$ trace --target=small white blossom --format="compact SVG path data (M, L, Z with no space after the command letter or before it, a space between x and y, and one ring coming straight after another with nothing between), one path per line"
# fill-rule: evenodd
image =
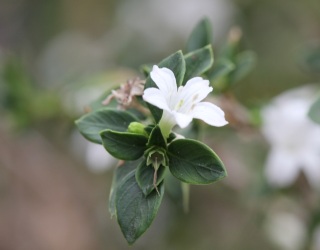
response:
M271 148L267 159L265 172L268 182L272 185L278 187L285 187L291 185L296 179L301 171L303 172L311 186L316 189L320 188L320 126L312 121L308 116L308 111L315 97L316 89L310 86L289 91L277 97L262 111L262 115L264 123L262 129L263 133L270 144Z
M212 87L209 86L209 81L199 77L195 77L187 81L187 83L183 86L177 87L176 79L172 71L167 68L160 68L155 65L150 73L151 78L154 81L158 88L149 88L144 91L143 98L145 101L163 110L163 114L159 124L165 136L169 134L174 125L178 125L179 127L184 128L188 126L194 117L195 118L200 119L210 125L220 127L229 123L225 120L224 113L220 108L213 104L208 102L200 102L212 91Z

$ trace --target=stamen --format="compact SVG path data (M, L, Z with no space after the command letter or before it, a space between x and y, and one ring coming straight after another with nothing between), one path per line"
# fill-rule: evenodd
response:
M184 101L185 100L181 99L176 106L175 109L176 110L180 109L184 103Z

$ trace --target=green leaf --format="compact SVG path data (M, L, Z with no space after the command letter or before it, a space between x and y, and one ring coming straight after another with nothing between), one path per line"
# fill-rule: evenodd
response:
M144 64L140 66L140 70L142 74L143 73L144 76L147 77L148 77L152 69L152 66L154 65L150 64Z
M256 55L254 52L250 51L246 51L239 53L236 57L235 62L236 66L234 70L234 71L231 72L230 77L230 82L233 83L238 81L245 77L248 73L252 70L256 63Z
M312 47L306 48L302 55L300 60L305 69L309 71L310 72L319 74L320 72L320 46L316 46L318 47Z
M186 67L186 71L184 79L184 84L191 78L197 76L198 76L204 73L211 68L211 67L213 63L213 55L212 48L211 44L208 45L202 48L189 53L185 56Z
M124 165L119 166L115 169L112 181L112 183L109 198L109 211L111 215L111 217L116 216L116 203L115 205L116 199L116 191L119 183L128 175L137 168L141 161L141 158L140 160L134 161L128 161L123 164Z
M207 45L212 43L212 29L211 24L208 18L205 18L199 22L193 30L188 40L186 48L187 52L190 52L201 48Z
M320 124L320 98L318 98L312 105L310 109L308 114L311 119L315 122L319 124Z
M225 58L217 61L218 62L214 65L212 70L208 73L208 77L211 82L216 81L224 77L232 71L235 67L235 65L229 60Z
M144 161L140 163L136 171L136 180L138 184L145 196L149 195L155 188L154 185L154 176L155 170L152 165L147 166L145 159ZM156 186L157 186L163 181L165 174L166 169L165 167L161 165L157 171L156 176Z
M124 160L135 160L141 157L146 149L146 145L148 140L145 136L137 134L126 132L118 132L107 129L100 133L102 139L102 143L104 147L110 154L116 158Z
M178 87L179 86L182 84L183 80L185 74L186 66L185 62L184 57L181 50L180 50L166 58L159 63L158 66L159 68L165 67L172 70L175 76Z
M147 147L156 146L158 146L166 149L167 147L166 141L165 140L162 134L160 127L158 125L154 127L150 134L149 139L147 145Z
M173 176L170 171L166 171L165 176L164 182L165 186L166 194L170 195L169 196L176 205L182 205L183 203L183 193L181 184L182 182Z
M158 186L160 196L155 190L146 197L136 182L135 171L133 171L118 185L116 193L116 205L117 217L121 230L127 241L130 245L134 243L147 229L151 224L155 217L157 213L161 203L163 197L164 189L163 183Z
M176 78L177 84L179 86L182 84L183 78L185 74L186 67L185 62L183 55L181 51L177 51L177 52L173 54L161 61L158 65L159 68L165 67L173 71L174 74ZM147 104L157 124L159 122L162 116L162 110L148 103ZM153 81L150 76L146 79L145 89L146 88L154 87L158 87L156 85Z
M170 171L175 177L184 182L191 184L208 184L217 181L221 179L227 175L226 171L222 162L216 154L206 145L194 140L188 139L181 139L172 142L168 147L169 167Z
M115 110L106 108L93 112L91 112L83 116L79 119L75 121L76 124L81 134L90 141L100 144L102 144L100 133L103 130L108 129L116 131L122 132L126 131L128 127L131 122L138 121L135 117L125 111Z

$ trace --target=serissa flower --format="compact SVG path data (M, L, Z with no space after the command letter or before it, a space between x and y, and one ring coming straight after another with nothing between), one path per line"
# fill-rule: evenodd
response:
M228 123L225 119L225 113L217 106L208 102L200 102L214 89L209 86L209 81L199 77L195 77L187 81L185 86L177 87L176 79L173 72L167 68L160 68L154 64L152 71L150 73L151 79L154 81L158 88L148 88L144 91L143 100L163 110L163 114L159 123L159 125L165 137L167 137L173 127L177 124L179 127L184 128L188 126L193 119L193 118L200 119L210 125L219 127L227 124Z
M262 132L267 140L270 144L271 148L267 158L265 172L267 180L270 185L277 187L285 187L291 185L298 177L302 171L312 188L320 190L320 126L312 121L308 116L308 112L311 105L316 97L317 89L315 86L306 86L288 91L278 96L267 106L262 111L262 117L264 122L262 128Z

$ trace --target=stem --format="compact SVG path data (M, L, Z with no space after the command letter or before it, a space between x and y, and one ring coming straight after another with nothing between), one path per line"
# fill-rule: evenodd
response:
M185 213L188 213L189 211L189 200L190 192L190 188L189 184L185 183L181 183L183 203L183 209Z
M175 123L174 117L168 111L164 110L163 113L162 117L159 123L159 126L164 137L166 139L168 138L170 133L171 133L172 128L174 127Z

